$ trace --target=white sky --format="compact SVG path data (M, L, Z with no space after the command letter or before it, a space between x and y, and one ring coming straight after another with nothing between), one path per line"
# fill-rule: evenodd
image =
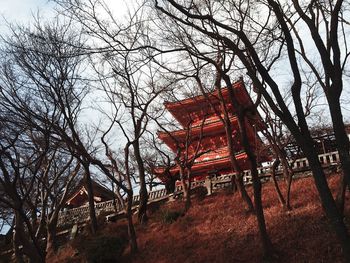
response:
M48 15L52 11L53 3L47 0L0 0L0 15L4 18L9 22L14 23L26 23L31 20L33 14L34 14L38 11L44 15Z
M6 23L4 23L4 19L9 22L12 23L26 24L33 20L33 14L36 15L39 11L41 18L47 18L55 13L54 9L55 3L49 0L0 0L0 33L6 32ZM113 12L117 16L122 16L126 13L127 9L127 5L138 2L135 0L128 1L126 0L105 0L105 2L108 6Z

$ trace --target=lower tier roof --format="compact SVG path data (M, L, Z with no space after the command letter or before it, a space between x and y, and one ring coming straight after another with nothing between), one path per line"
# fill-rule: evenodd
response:
M224 171L230 170L234 172L231 165L230 157L228 153L224 155L220 155L210 158L206 159L204 158L199 161L195 162L192 167L191 171L193 174L197 174L202 173L202 174L209 173L215 171L226 170ZM249 162L247 159L247 155L244 151L235 155L237 161L240 169L244 170L249 169ZM167 177L168 175L164 174L167 170L163 167L157 167L154 171L158 178L163 181L168 181ZM175 165L169 170L171 176L176 176L180 170L179 166Z

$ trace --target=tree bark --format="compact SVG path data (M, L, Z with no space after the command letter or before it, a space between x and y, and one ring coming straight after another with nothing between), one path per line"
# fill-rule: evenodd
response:
M186 212L190 209L191 205L191 172L189 168L187 168L187 193L185 197L184 196L185 200L185 212Z
M19 237L14 225L13 233L12 242L14 254L13 256L16 262L19 263L24 263L23 255L22 254L19 248L20 244Z
M283 170L284 176L286 179L287 183L286 200L286 208L289 210L291 210L290 199L291 187L293 179L294 172L290 166L289 165L287 160L285 158L282 163Z
M47 233L46 252L46 258L51 257L56 254L57 250L57 240L56 236L57 232L57 225L59 213L59 209L55 210L57 211L54 211L49 220L47 224Z
M317 189L319 193L324 210L327 216L331 223L341 245L342 246L343 254L347 262L350 262L350 237L348 233L348 230L343 220L343 217L336 205L336 203L329 188L324 172L320 163L319 162L317 154L314 151L312 145L307 145L303 144L303 151L308 158L310 167L313 172L313 175Z
M138 212L138 219L141 224L146 223L148 219L147 214L148 193L147 188L145 174L144 162L141 156L139 142L137 139L132 145L133 145L134 152L138 168L140 183L140 192L139 190L140 200Z
M331 115L336 142L340 160L341 161L344 181L350 189L350 152L349 154L350 149L349 138L346 132L345 125L343 119L339 98L333 98L330 94L328 97L329 107Z
M16 222L14 230L14 235L15 240L14 245L18 246L20 244L24 247L22 247L23 254L24 254L28 256L30 262L33 263L45 262L41 252L42 251L38 251L38 250L37 246L36 246L28 240L27 235L24 230L24 222L21 214L19 211L15 211L15 222ZM18 247L14 247L14 252L15 250L16 257L22 253L20 252ZM22 257L20 255L19 259L20 261Z
M271 258L273 254L273 248L272 243L266 229L266 225L264 215L261 197L261 188L262 190L261 182L259 178L257 168L256 161L254 161L254 157L250 154L248 154L249 158L251 162L251 170L253 182L255 207L256 216L257 218L260 235L263 248L264 258Z
M237 161L235 157L235 151L233 145L233 140L232 135L233 133L231 125L231 122L227 112L225 103L220 88L218 88L222 110L224 114L224 123L227 142L227 146L229 151L230 157L230 162L233 169L236 173L235 172L234 179L235 185L240 193L242 198L245 202L247 206L247 208L249 212L253 212L254 211L254 207L252 201L247 192L244 185L243 180L243 172L241 168L239 166Z
M243 146L247 154L249 162L250 162L252 178L253 182L254 196L255 211L262 244L263 248L264 258L268 259L272 257L274 252L273 248L272 243L266 229L266 225L264 215L262 203L261 192L262 187L260 179L258 174L256 158L250 147L246 132L245 126L243 118L239 117L240 129L242 141Z
M239 104L234 94L232 84L229 77L225 74L223 78L227 86L229 93L229 97L232 104L233 110L236 110L239 129L242 144L245 151L247 155L250 165L253 183L254 197L255 211L262 244L263 248L264 258L270 258L273 256L274 252L271 240L267 232L262 203L261 192L261 188L262 188L258 173L256 157L253 152L250 144L248 138L245 125L245 110L243 106Z
M347 185L346 180L344 174L342 174L340 182L340 186L337 195L337 199L336 199L338 207L338 208L342 214L343 215L344 215L345 199Z
M46 258L47 260L50 256L51 257L56 254L57 248L57 241L56 236L57 230L56 226L53 226L53 223L49 223L47 226L47 231L46 250Z
M273 181L274 185L278 198L278 199L280 203L284 210L285 208L286 210L286 202L283 196L277 181L276 176L276 170L279 164L280 164L280 160L278 159L276 159L273 163L272 167L271 168L271 177Z
M128 142L125 147L124 150L124 157L125 157L124 161L126 176L127 188L128 186L127 193L126 216L127 217L128 227L128 231L130 248L133 253L137 252L138 248L136 234L134 227L132 215L133 195L129 165L129 152L130 142Z
M136 234L133 222L132 213L132 206L133 194L131 190L128 193L128 197L126 209L126 215L128 224L128 228L129 242L131 250L132 253L136 253L138 251L138 247L137 243Z
M88 196L89 209L90 223L91 231L94 236L97 232L98 226L95 210L94 196L91 178L89 167L89 164L84 162L83 165L85 171L84 176L84 180Z
M182 184L183 190L183 200L185 200L185 212L187 212L191 204L189 189L190 186L187 183L188 180L186 180L185 175L185 171L186 169L180 164L179 163L180 171L180 179Z

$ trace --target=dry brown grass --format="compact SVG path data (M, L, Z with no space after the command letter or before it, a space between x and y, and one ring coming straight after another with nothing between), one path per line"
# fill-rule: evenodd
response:
M189 212L172 224L165 224L160 221L157 213L152 214L148 226L137 226L138 241L140 252L131 256L127 250L121 262L145 263L150 262L256 262L261 262L262 255L255 215L246 213L239 195L221 193L208 197L201 201L195 199ZM293 210L289 212L282 211L272 184L268 183L263 185L263 203L267 227L278 256L275 262L341 262L341 250L322 210L312 178L304 178L293 181L291 203ZM175 202L167 205L166 209L181 210L183 205L179 202ZM329 178L331 188L335 190L337 186L338 176L334 175ZM281 183L282 189L285 190L283 181ZM248 191L252 196L252 188ZM350 218L349 213L346 218Z
M164 211L182 211L183 206L182 202L174 202L163 205L160 209L151 213L149 223L144 226L136 225L138 240L139 252L131 256L127 248L122 258L116 259L116 262L148 263L189 262L262 262L262 254L255 216L247 213L239 195L222 192L202 199L194 198L193 205L186 215L180 217L173 223L165 223L164 218ZM304 178L293 181L291 204L293 209L289 212L283 211L278 202L276 193L271 183L263 184L263 202L266 221L268 230L278 256L274 262L341 262L341 250L335 237L322 210L317 192L312 178ZM86 262L80 255L76 255L79 248L74 245L67 244L66 248L61 251L55 262ZM125 222L121 221L106 226L102 231L106 235L117 235L123 228L125 232ZM339 180L338 175L334 175L328 178L330 185L334 193ZM350 200L347 200L346 217L350 219ZM285 191L284 183L280 182L283 191ZM252 189L248 188L250 195L252 195ZM80 246L84 247L83 239Z

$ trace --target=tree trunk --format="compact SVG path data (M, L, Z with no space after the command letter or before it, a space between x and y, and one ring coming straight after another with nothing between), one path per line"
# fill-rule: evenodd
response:
M261 241L262 242L264 258L268 259L272 257L274 252L273 253L273 248L272 243L267 232L262 203L261 192L262 187L260 179L258 174L256 158L254 154L251 149L247 136L245 126L244 117L242 117L241 113L238 113L238 119L243 147L248 157L249 163L250 161L251 173L253 182L254 198L255 210Z
M191 205L191 172L189 168L187 168L187 186L188 184L187 193L185 199L185 212L186 212L190 209Z
M339 211L344 215L345 199L347 185L346 180L344 174L342 174L340 182L340 186L337 195L337 203Z
M282 165L283 176L286 182L287 188L286 195L285 199L283 196L278 186L277 181L274 185L278 187L278 189L276 188L277 193L279 192L281 193L281 197L282 197L279 201L284 203L282 204L287 210L291 210L290 201L291 184L292 184L293 171L290 167L286 153L283 149L283 147L281 144L280 140L276 138L277 136L275 132L273 132L273 136L269 131L265 130L266 131L262 131L264 135L268 140L272 150L275 154L276 160L279 159L279 160ZM275 176L275 169L276 169L278 164L277 163L275 167L272 167L272 176ZM275 182L275 178L271 178L274 180ZM275 165L275 163L274 162L273 166Z
M20 245L19 236L17 232L14 227L13 233L12 242L13 247L14 255L13 255L15 262L20 263L24 263L23 256L19 248Z
M255 209L259 230L262 244L263 248L264 258L270 258L273 254L273 248L272 243L267 232L262 203L261 196L261 188L262 188L260 179L259 179L256 162L250 158L249 159L251 162L251 168L253 183L254 193Z
M140 196L140 200L138 214L138 219L141 224L146 223L148 219L147 215L147 211L148 195L146 181L145 176L145 172L144 163L141 156L140 152L139 141L137 140L132 144L133 146L134 152L138 168L140 183L140 190L139 194Z
M47 227L47 233L46 250L46 260L56 254L57 249L56 228L56 227L51 224L53 223L49 223Z
M126 208L126 215L128 224L128 228L129 242L131 250L132 253L136 253L138 251L138 247L137 243L136 234L133 222L132 213L132 206L133 194L131 189L128 193L127 203Z
M271 168L271 177L273 181L274 185L278 198L278 199L280 203L284 210L285 208L286 210L286 202L283 196L277 181L276 176L276 170L279 164L280 164L280 160L278 159L276 159L273 163L272 167Z
M324 210L333 227L334 230L342 247L344 256L346 260L346 262L350 262L350 237L348 233L348 230L343 220L343 217L336 205L336 203L329 188L324 172L316 154L312 147L308 147L304 143L303 151L308 158L310 167L313 172L313 175L317 189L319 193Z
M47 226L47 233L46 252L46 258L51 257L56 254L57 250L57 240L56 236L57 232L57 225L59 213L59 209L55 210L48 221Z
M331 115L336 142L340 160L343 173L344 181L348 186L350 190L350 147L349 138L346 132L345 126L342 114L339 100L336 96L328 95L327 98L329 103L329 107Z
M342 248L344 257L346 260L346 262L350 262L350 237L346 226L343 220L342 215L338 209L335 201L330 190L323 170L318 158L317 152L315 151L313 141L309 133L304 132L302 134L299 129L291 122L284 120L284 122L290 130L309 162L309 165L312 172L313 176L321 201L324 210L336 234Z
M234 184L240 193L240 194L242 198L245 202L247 206L247 212L254 212L254 207L253 203L246 190L243 181L243 172L240 171L234 175Z
M245 124L245 116L244 112L245 110L242 105L240 105L235 97L231 82L229 76L224 75L224 80L227 86L229 93L229 97L232 104L233 110L236 110L239 129L241 141L244 149L247 155L250 165L253 183L255 210L255 211L262 244L263 248L264 258L271 258L274 254L272 243L266 229L266 226L263 209L261 195L261 188L262 188L258 173L256 157L253 152L250 144L248 139Z
M235 153L233 145L231 122L226 109L225 110L224 100L221 93L221 90L219 90L220 99L224 114L224 123L227 142L227 146L229 151L230 157L230 162L233 169L236 173L234 176L235 185L240 193L242 198L245 202L247 206L248 211L250 212L254 211L254 207L252 201L247 192L244 185L243 180L243 174L242 170L239 166L237 161L235 157Z
M187 212L191 204L190 195L189 191L190 187L187 183L188 180L186 180L185 175L185 169L184 167L180 165L180 179L182 184L183 190L183 200L185 200L185 211L183 212Z
M14 230L15 240L14 244L16 245L16 246L20 244L23 246L22 250L24 254L28 256L30 262L37 263L44 262L44 259L41 253L35 245L28 240L28 235L25 233L24 228L24 222L21 214L19 211L15 211L15 220L16 222ZM22 254L22 253L18 251L19 249L18 247L14 247L16 255L16 256ZM19 257L19 260L21 260L21 257Z
M124 154L125 158L124 161L126 176L126 181L128 189L126 192L127 192L126 216L127 217L128 225L128 231L130 248L132 252L137 252L138 249L136 235L133 222L132 214L133 198L133 194L129 164L129 152L130 142L127 142L124 149Z
M272 243L267 232L262 203L261 192L262 186L258 174L256 158L251 149L247 136L244 124L244 119L239 116L239 123L242 141L243 146L246 152L251 165L251 171L253 183L254 195L255 211L262 244L263 248L264 258L268 259L272 257L274 252L273 253L273 248Z
M176 180L175 176L171 176L171 173L167 178L169 179L166 181L165 186L167 193L168 194L174 193L176 189L175 190L176 186Z
M286 171L287 184L286 199L286 208L289 210L291 210L290 199L291 187L293 179L294 172L293 171L289 166L287 161L284 162L286 162L288 167L285 167L282 169Z
M93 235L95 235L97 231L98 227L96 215L95 211L95 207L93 190L90 173L89 166L89 164L87 163L83 163L84 171L85 169L84 178L85 184L88 196L89 209L90 223L91 231Z

